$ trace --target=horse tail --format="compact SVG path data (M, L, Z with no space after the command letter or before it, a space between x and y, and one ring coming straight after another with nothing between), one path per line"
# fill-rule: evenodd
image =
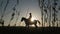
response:
M40 24L41 24L39 20L36 21Z

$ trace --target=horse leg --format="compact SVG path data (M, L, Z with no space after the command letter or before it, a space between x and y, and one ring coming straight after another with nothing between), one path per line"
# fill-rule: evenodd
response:
M29 27L29 25L26 25L26 27Z
M26 26L27 28L27 25Z
M4 22L0 22L2 25L3 26L4 26Z
M35 22L35 26L37 29L37 24Z
M10 26L10 24L7 25Z

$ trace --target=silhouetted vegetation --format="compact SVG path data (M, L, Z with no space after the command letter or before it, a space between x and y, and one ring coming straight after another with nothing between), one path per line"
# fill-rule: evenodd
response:
M56 21L58 20L57 15L58 11L56 10L57 2L56 1L58 0L54 0L54 6L51 8L55 11L54 12L52 16L53 16L53 20L52 23L54 27Z
M4 11L1 16L0 22L2 25L3 26L4 26L4 22L3 18L5 13L6 8L9 2L9 0L7 0L7 2L4 8ZM1 2L1 6L2 8L3 1Z
M45 21L47 23L49 20L49 26L51 26L51 20L52 22L53 27L55 23L56 23L58 27L58 17L57 16L58 10L56 10L57 5L57 1L59 0L54 0L52 1L55 3L50 2L53 0L50 0L46 1L49 3L47 4L46 5L45 0L38 0L40 9L41 9L41 12L42 16L41 14L42 22L43 23L44 23L44 24L43 24L42 25L46 26L44 25L45 24ZM51 11L54 10L53 12ZM53 7L52 5L53 3Z
M39 6L41 9L41 14L42 26L43 28L43 4L44 0L38 0L39 4Z
M3 0L0 5L1 7L3 3Z
M16 15L18 15L19 17L19 13L17 12L16 7L19 3L19 0L17 0L17 1L16 5L11 9L13 9L13 13L12 13L10 21L8 26L10 26L10 23L13 19L15 14ZM16 21L14 26L16 26L16 25L18 18L17 16L16 17ZM18 14L17 14L17 13L18 13Z

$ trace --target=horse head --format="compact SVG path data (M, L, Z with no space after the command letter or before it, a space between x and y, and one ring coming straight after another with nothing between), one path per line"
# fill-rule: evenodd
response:
M22 17L21 22L24 20L26 20L26 18L24 17Z

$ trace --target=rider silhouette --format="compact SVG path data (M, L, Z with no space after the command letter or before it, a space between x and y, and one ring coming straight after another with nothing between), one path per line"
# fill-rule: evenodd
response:
M29 15L28 21L29 19L31 22L32 15L33 14L29 13L30 17Z

